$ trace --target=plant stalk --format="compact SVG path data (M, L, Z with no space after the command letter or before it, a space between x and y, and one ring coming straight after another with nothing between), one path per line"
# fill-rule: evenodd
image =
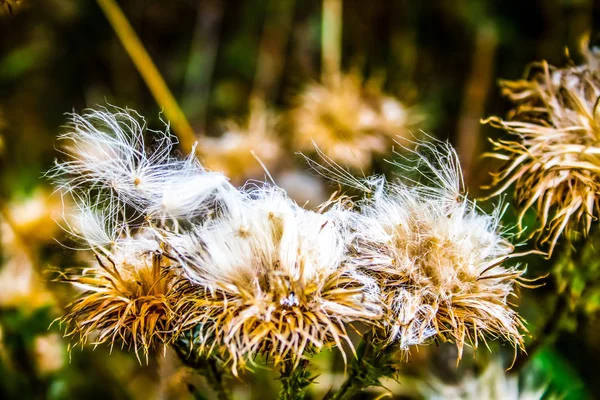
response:
M559 294L551 314L533 342L531 342L527 348L527 353L523 352L517 355L509 371L508 372L512 374L518 374L521 370L535 354L538 350L546 344L550 343L556 339L556 333L558 332L560 324L563 318L568 312L568 302L565 294Z
M185 346L178 346L176 343L175 348L178 355L184 364L194 369L199 374L203 376L216 394L218 400L229 400L232 398L230 389L227 384L227 372L224 368L222 362L217 358L212 356L204 357L194 357L193 353L190 353L189 348Z
M296 366L293 360L287 360L283 362L280 373L281 389L278 398L280 400L303 400L306 394L305 389L311 384L313 380L310 376L307 368L309 364L308 360L302 359L297 366Z
M352 400L358 393L371 386L379 386L381 378L393 376L396 371L393 365L395 352L392 348L378 345L374 343L373 331L370 331L364 335L359 344L357 351L357 357L350 366L350 370L346 379L337 391L328 393L325 397L326 400Z
M336 84L339 78L341 67L342 23L342 0L323 0L321 43L322 67L321 65L322 79L323 84L330 82Z
M151 58L124 14L115 0L97 0L98 3L115 32L150 90L156 101L164 110L166 117L170 120L179 139L181 148L187 152L191 150L195 141L195 135L192 128L184 114Z

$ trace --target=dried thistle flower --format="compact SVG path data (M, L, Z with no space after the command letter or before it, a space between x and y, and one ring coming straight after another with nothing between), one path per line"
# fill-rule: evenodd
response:
M363 85L362 78L355 73L342 76L328 85L314 84L308 86L298 99L298 104L291 114L294 126L292 145L299 151L313 151L315 144L336 162L357 169L369 168L374 154L381 154L387 152L392 139L407 136L407 128L409 124L409 113L405 106L390 96L383 94L379 85Z
M178 335L173 323L173 308L179 297L177 283L180 279L180 273L163 254L160 243L150 236L150 233L139 233L133 237L120 239L110 250L95 249L97 263L90 267L70 271L65 275L64 280L85 291L73 302L67 306L66 314L59 320L67 325L66 335L74 337L75 343L83 345L90 341L96 345L106 343L113 346L117 343L134 349L139 358L140 350L147 358L150 350L169 343Z
M70 305L61 321L67 325L66 334L82 345L88 342L118 344L133 348L138 356L141 351L147 357L151 349L168 344L177 337L179 331L174 324L173 308L187 281L181 275L178 268L165 254L164 232L175 234L181 231L183 223L193 226L195 219L214 216L216 207L227 209L227 193L236 191L221 174L205 171L192 154L183 160L171 156L176 141L166 132L151 131L155 142L147 143L144 120L134 112L116 108L114 113L102 108L88 111L83 115L72 115L69 132L61 137L69 143L62 151L67 157L66 161L58 162L50 173L59 183L58 189L65 196L71 197L72 205L64 211L65 229L96 256L97 263L90 267L75 269L63 274L63 279L85 291Z
M600 193L600 147L597 142L600 137L600 111L598 107L600 95L600 73L589 65L573 66L557 69L543 62L534 64L526 80L501 82L503 93L516 104L508 120L492 117L483 122L506 131L517 138L513 140L492 140L495 152L488 155L507 162L502 170L493 176L493 196L504 192L514 183L515 199L520 208L519 225L528 209L535 208L541 222L531 236L538 235L540 244L549 243L549 255L553 250L562 232L581 230L587 233L593 220L598 217L598 197Z
M205 352L211 352L213 347L225 346L231 358L233 371L258 355L266 356L276 364L286 361L295 365L314 350L333 344L341 349L343 341L352 346L344 323L372 319L379 315L377 288L372 280L343 265L349 233L344 223L344 212L339 203L331 204L329 210L321 212L306 211L295 204L278 188L255 188L245 194L246 198L238 213L231 213L200 228L183 243L179 236L171 246L179 251L185 271L194 284L184 297L176 313L186 316L184 325L201 326L203 331Z
M264 175L263 165L268 169L280 161L282 154L282 144L278 137L274 134L279 120L276 114L272 111L267 109L264 102L256 100L251 103L250 111L246 121L239 123L229 119L225 124L225 131L219 138L207 137L199 137L199 151L205 164L213 170L222 172L235 182L242 183L249 178L257 178ZM255 158L260 159L261 164Z
M434 159L419 154L418 172L429 181L427 185L372 180L376 187L371 198L364 201L357 223L357 239L351 263L370 272L378 280L387 310L388 325L386 332L388 343L398 343L403 350L432 337L455 341L460 359L465 343L477 347L479 339L501 337L515 346L522 346L521 330L525 329L516 312L509 307L507 299L523 272L515 267L505 267L503 262L513 255L513 246L500 234L500 209L487 216L462 194L462 176L457 155L450 146L438 150L433 144L421 144Z
M48 209L40 204L40 198L28 199L21 207L11 204L0 213L0 248L2 252L2 267L0 271L0 308L17 308L23 312L28 313L41 308L55 305L56 300L50 291L45 286L36 269L36 259L34 255L41 243L49 238L45 236L49 229L44 227L44 223L48 225L49 214ZM37 232L41 234L39 238L31 233L34 226L43 227ZM26 218L22 211L28 209L30 218Z

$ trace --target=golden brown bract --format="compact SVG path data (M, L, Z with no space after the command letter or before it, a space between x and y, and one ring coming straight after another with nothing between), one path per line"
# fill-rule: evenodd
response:
M176 313L187 316L184 326L203 326L203 346L198 351L209 354L216 350L231 358L233 373L258 355L266 357L276 365L290 359L295 364L312 352L331 346L337 346L342 351L343 342L352 347L346 328L345 323L371 319L373 314L365 311L361 301L364 297L364 287L347 274L337 272L322 282L290 281L288 277L274 272L271 276L260 277L265 280L262 285L256 281L252 284L239 283L227 285L213 292L202 288L192 288L182 302Z
M561 233L579 229L587 233L593 220L598 217L598 197L600 193L600 147L598 143L600 136L600 110L597 105L600 94L600 75L596 70L586 65L557 69L543 62L533 65L531 76L526 80L502 82L503 93L515 103L515 107L508 120L492 117L483 122L504 130L517 138L513 140L492 140L495 152L488 155L507 162L497 174L493 174L493 196L505 192L514 182L515 198L521 209L519 218L520 224L527 210L535 207L541 221L532 236L538 235L541 244L548 242L550 255Z
M176 287L179 280L179 274L171 268L169 260L157 251L141 251L122 258L109 254L97 257L97 265L66 276L65 280L85 290L76 300L67 307L67 312L60 321L67 324L66 335L74 338L77 344L83 345L90 341L96 344L109 343L112 348L115 344L133 348L139 357L140 349L147 359L150 350L169 343L177 336L177 330L173 323L173 307L179 295Z

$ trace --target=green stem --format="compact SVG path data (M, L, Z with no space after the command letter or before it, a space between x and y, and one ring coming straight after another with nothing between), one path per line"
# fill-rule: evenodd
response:
M227 384L226 379L228 374L223 365L222 361L215 357L210 356L206 357L199 357L194 355L187 346L177 346L176 344L175 348L180 358L184 364L194 369L199 374L203 376L216 394L218 400L231 400L231 391Z
M309 362L310 361L302 359L296 367L291 359L283 362L280 373L281 388L278 399L283 400L302 400L305 396L305 389L312 383L313 379L310 375L307 369Z
M370 331L363 336L357 350L357 357L350 366L350 370L346 379L337 391L326 395L325 400L346 400L353 399L361 391L371 386L379 386L381 378L393 376L396 371L393 365L395 352L392 348L378 345L374 343L373 336L373 332Z

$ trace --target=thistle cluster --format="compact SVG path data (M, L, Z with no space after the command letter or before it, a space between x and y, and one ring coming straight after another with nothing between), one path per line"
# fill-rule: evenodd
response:
M66 157L50 171L62 193L73 201L65 215L65 227L96 259L87 267L65 272L64 279L83 290L61 318L76 344L93 343L127 346L147 357L151 350L183 342L190 344L189 352L223 360L234 373L262 359L289 371L302 364L313 354L326 347L353 348L348 329L356 323L369 327L369 336L385 343L385 347L403 349L424 343L433 338L477 346L480 339L500 337L520 347L523 324L508 302L523 270L503 265L515 253L499 226L500 210L488 216L465 196L456 153L449 146L423 145L432 157L416 153L424 183L388 181L378 176L359 181L343 170L337 176L366 192L362 200L353 201L346 196L335 196L312 211L295 204L282 189L273 184L250 182L238 189L223 175L204 169L193 154L181 159L174 156L175 139L168 132L148 131L142 118L133 111L99 109L72 116L62 149Z
M598 140L600 136L600 113L598 107L600 95L600 75L595 67L587 64L557 69L543 62L531 65L525 79L516 81L501 81L502 92L514 103L514 109L506 120L496 117L484 121L509 133L514 139L492 140L495 152L489 156L505 161L505 165L493 178L494 195L505 192L513 183L515 200L520 207L520 222L529 209L535 208L539 217L538 227L531 235L540 238L540 244L549 243L550 255L562 233L574 231L588 232L592 222L598 215L600 164Z

